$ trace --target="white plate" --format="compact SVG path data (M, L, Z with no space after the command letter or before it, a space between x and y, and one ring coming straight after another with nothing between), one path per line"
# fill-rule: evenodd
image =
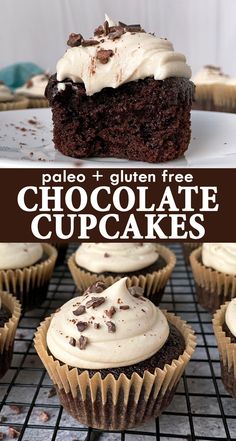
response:
M212 112L192 111L192 139L189 148L184 157L164 163L158 164L150 164L150 163L107 158L93 158L78 160L64 156L54 149L52 138L52 128L51 113L50 109L27 109L27 110L0 112L0 167L12 167L16 168L31 167L36 167L43 168L47 167L64 168L72 167L139 168L143 167L170 168L207 167L211 168L216 167L236 167L236 114L229 114Z

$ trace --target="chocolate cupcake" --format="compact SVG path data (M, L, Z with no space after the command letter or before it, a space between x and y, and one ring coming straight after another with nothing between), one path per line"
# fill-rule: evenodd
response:
M16 94L20 97L24 97L28 99L28 108L37 108L48 107L49 105L48 101L45 97L44 95L45 93L45 89L48 83L49 75L45 73L46 74L41 74L32 76L23 86L19 87L15 90Z
M28 99L23 97L20 97L15 94L1 81L0 82L0 111L26 109L28 105Z
M221 370L221 374L223 383L225 388L232 397L236 399L236 299L232 299L230 302L223 305L221 307L215 314L213 320L213 326L218 346L220 356Z
M69 258L68 265L76 285L79 290L83 291L97 280L103 280L107 287L124 276L128 277L127 282L128 286L141 286L144 290L144 295L157 305L160 303L166 285L174 267L176 262L176 258L173 252L166 247L160 245L148 243L122 243L111 242L107 243L82 243L74 254Z
M229 76L223 73L220 67L209 65L205 65L192 79L196 87L195 90L195 100L193 108L197 110L206 110L213 111L217 110L214 97L215 96L215 92L220 85L225 83L229 78Z
M191 134L190 112L194 91L194 85L189 79L191 75L191 69L186 63L185 55L174 52L172 43L167 40L145 32L140 25L126 25L121 22L117 25L107 17L105 23L96 29L94 38L86 40L79 34L71 34L67 42L70 47L57 64L57 73L50 78L45 93L49 101L53 116L53 130L55 147L65 155L77 158L90 157L103 157L122 158L153 163L167 161L182 156L188 147Z
M48 244L30 243L0 243L0 290L4 290L9 292L16 296L20 301L24 312L39 306L45 300L49 283L54 267L57 256L57 252L55 248Z
M35 347L51 378L56 387L58 395L63 406L71 415L82 423L99 429L120 430L144 423L148 419L160 415L168 405L172 399L180 378L194 350L195 338L192 330L180 319L171 314L164 313L147 299L134 287L128 291L126 283L128 278L123 278L106 289L103 283L99 281L92 286L80 297L72 299L53 315L45 320L37 330L35 338Z
M203 308L212 313L216 311L222 304L236 296L236 243L204 243L203 245L193 252L190 256L190 261L195 281L197 297L198 302Z
M18 300L10 294L6 292L0 292L0 378L2 378L10 366L12 360L14 340L17 326L20 318L21 310L20 304Z

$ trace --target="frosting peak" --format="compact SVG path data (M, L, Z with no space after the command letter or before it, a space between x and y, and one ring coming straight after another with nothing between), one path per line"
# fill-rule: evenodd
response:
M216 270L224 273L232 275L236 275L236 243L204 243L202 249L202 256L203 264Z
M80 297L70 300L53 316L47 335L47 344L50 351L57 359L74 367L96 369L126 366L137 363L150 357L158 351L164 344L169 334L169 326L164 314L152 303L138 294L138 288L133 288L133 296L127 288L125 277L101 292L105 288L100 281L91 287Z
M119 22L118 26L114 26L114 22L107 17L105 23L96 30L94 39L86 40L79 34L74 34L79 37L71 39L71 46L57 64L57 80L59 82L69 79L75 82L84 83L87 95L92 95L100 91L106 87L116 88L125 83L150 77L154 77L155 80L163 80L169 77L180 77L191 78L191 69L186 63L185 55L174 52L173 45L166 39L159 38L151 34L144 32L139 25L129 25ZM59 83L59 90L63 90L62 89Z
M124 243L110 242L108 243L82 243L77 250L75 256L75 261L79 266L95 273L100 273L106 271L120 273L140 270L147 267L155 262L159 258L155 244L147 243L130 243L128 242Z
M228 305L226 310L225 321L227 326L232 334L236 337L236 298L232 299Z

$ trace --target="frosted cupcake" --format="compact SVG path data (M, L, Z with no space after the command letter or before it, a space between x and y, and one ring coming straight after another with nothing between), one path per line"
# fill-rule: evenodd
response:
M0 292L0 378L2 378L10 366L12 358L14 341L16 330L20 317L21 310L19 301L14 297L10 294L6 292Z
M8 291L16 296L20 301L24 311L37 307L45 300L49 283L54 267L57 256L57 252L55 248L48 244L30 243L0 243L0 290Z
M128 286L141 286L144 290L144 295L149 298L157 305L161 300L165 287L175 265L176 261L174 253L166 247L160 245L148 243L122 243L111 242L107 243L82 243L74 254L68 259L68 265L77 288L83 291L97 280L102 280L108 286L126 275Z
M197 298L199 303L202 307L210 312L216 311L222 304L236 296L236 243L204 243L203 246L192 252L190 256L190 261L195 279Z
M215 110L214 97L214 92L217 85L217 88L219 84L224 84L229 78L229 76L223 73L220 67L213 66L209 65L205 65L192 79L196 87L195 92L195 103L193 107L200 110Z
M195 338L190 327L176 316L163 312L134 289L128 290L126 283L128 278L123 278L106 289L103 283L99 281L89 288L82 296L72 299L60 308L57 312L42 323L35 335L35 347L51 378L56 387L61 403L71 415L82 423L99 429L120 430L144 423L148 419L159 415L170 403L182 374L193 353L195 345Z
M213 325L214 331L217 341L219 351L220 355L221 369L221 374L223 383L227 391L236 399L236 299L232 299L230 302L223 305L221 307L215 314L213 320Z
M236 111L236 78L229 78L228 80L223 83L218 84L214 91L214 103L217 111L230 112L235 113Z
M48 83L49 76L46 74L39 74L41 75L36 75L30 78L27 82L27 83L20 87L15 90L16 94L20 96L27 97L29 102L28 105L29 108L35 108L48 107L48 101L45 97L44 95L45 93L45 89Z
M22 109L27 108L28 104L28 100L27 99L23 97L19 97L14 94L4 83L0 81L0 111L13 110Z

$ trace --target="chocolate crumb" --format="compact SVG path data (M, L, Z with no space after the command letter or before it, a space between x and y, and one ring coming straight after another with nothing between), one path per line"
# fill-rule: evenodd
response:
M144 291L145 290L141 287L137 286L131 286L129 289L130 294L134 296L135 297L139 297L143 295Z
M81 44L84 48L85 47L97 45L99 44L99 41L98 40L94 40L90 39L92 40L83 40Z
M94 327L95 329L99 329L100 328L100 324L98 323L94 323Z
M39 419L43 422L46 422L50 420L50 415L45 411L41 411L39 415Z
M51 398L55 396L56 395L56 391L55 387L52 387L49 391L47 395L48 398Z
M71 47L75 47L80 46L83 40L83 38L81 34L73 33L72 32L69 36L69 38L67 42L67 45Z
M82 332L90 325L86 322L79 321L76 325L79 332Z
M107 20L106 20L103 25L104 29L105 36L108 35L109 31L109 24Z
M86 309L84 305L80 305L77 309L73 311L73 313L75 316L79 316L85 313Z
M77 347L78 346L80 350L85 350L88 343L88 338L82 335L81 335L77 343Z
M20 430L19 432L16 428L12 427L8 427L8 436L13 439L18 438L20 434Z
M116 332L116 326L113 322L109 321L107 323L106 321L107 328L108 326L108 331L109 333L113 333Z
M113 306L108 310L106 310L104 311L106 315L110 318L112 318L112 317L115 313L116 312L116 308Z
M100 36L104 35L105 31L104 27L105 26L101 25L100 26L96 28L94 32L94 36Z
M114 54L114 52L113 51L108 49L109 50L102 49L98 51L96 57L102 64L107 64L109 60ZM105 252L104 257L109 257L109 254Z
M129 305L122 305L118 308L122 310L126 310L130 309Z
M98 281L92 285L88 288L87 289L84 293L84 294L89 293L99 293L103 292L106 288L106 287L105 283L101 281Z
M109 28L109 32L110 31L108 35L108 38L112 40L113 42L116 39L120 38L124 33L124 29L120 26L117 26Z
M33 119L29 119L28 122L29 124L36 125L37 123L37 121Z
M89 308L91 307L94 308L99 306L105 302L105 298L103 297L92 297L91 300L90 300L86 303L86 307Z
M9 405L9 408L17 415L21 414L22 412L22 407L17 405Z
M75 338L71 337L70 336L69 344L74 347L76 346L76 342Z
M146 312L143 308L142 310L141 308L142 312L146 313Z
M33 87L33 81L32 80L28 80L26 84L26 88L30 88Z

